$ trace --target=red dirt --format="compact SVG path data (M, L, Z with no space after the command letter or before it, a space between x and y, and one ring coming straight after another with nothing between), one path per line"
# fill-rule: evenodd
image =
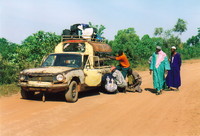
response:
M0 135L3 136L200 136L200 60L189 63L183 63L181 74L182 76L182 85L179 92L165 91L162 95L158 96L148 91L143 91L143 93L133 93L129 92L125 94L121 93L114 95L99 93L94 90L90 92L84 92L78 102L74 103L66 103L60 95L48 95L45 104L41 100L41 96L38 94L34 100L22 100L20 94L14 95L10 97L6 97L0 98ZM143 79L142 88L152 88L152 78L147 70L142 72L139 72Z

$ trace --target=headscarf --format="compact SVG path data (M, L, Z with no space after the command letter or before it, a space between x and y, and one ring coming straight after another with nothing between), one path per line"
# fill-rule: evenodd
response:
M156 61L156 68L160 67L159 66L166 56L166 55L161 49L158 53L158 57Z

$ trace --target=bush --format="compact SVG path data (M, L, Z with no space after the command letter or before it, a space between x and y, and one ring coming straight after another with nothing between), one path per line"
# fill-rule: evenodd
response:
M9 84L17 81L18 80L18 76L20 71L27 68L31 68L39 66L41 61L44 56L50 53L52 53L55 47L60 41L61 37L57 35L54 33L40 31L30 36L23 41L21 45L9 42L4 38L0 38L0 84Z

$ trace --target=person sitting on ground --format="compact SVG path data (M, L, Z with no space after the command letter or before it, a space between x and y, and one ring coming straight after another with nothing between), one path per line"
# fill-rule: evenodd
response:
M123 91L125 94L126 90L127 89L125 89L127 85L127 83L124 78L122 74L119 70L116 69L116 67L112 66L111 69L112 76L114 77L114 80L116 83L119 91Z
M131 91L133 91L141 93L142 92L142 88L141 90L140 86L142 82L142 79L140 75L136 72L134 71L130 68L128 71L127 78L128 76L128 85L126 89L126 90Z

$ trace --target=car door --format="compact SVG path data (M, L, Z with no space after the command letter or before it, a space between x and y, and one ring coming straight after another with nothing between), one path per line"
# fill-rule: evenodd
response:
M97 56L89 56L84 68L85 80L85 84L88 86L92 87L99 86L101 85L102 75L102 69L100 67L99 61L99 57Z

